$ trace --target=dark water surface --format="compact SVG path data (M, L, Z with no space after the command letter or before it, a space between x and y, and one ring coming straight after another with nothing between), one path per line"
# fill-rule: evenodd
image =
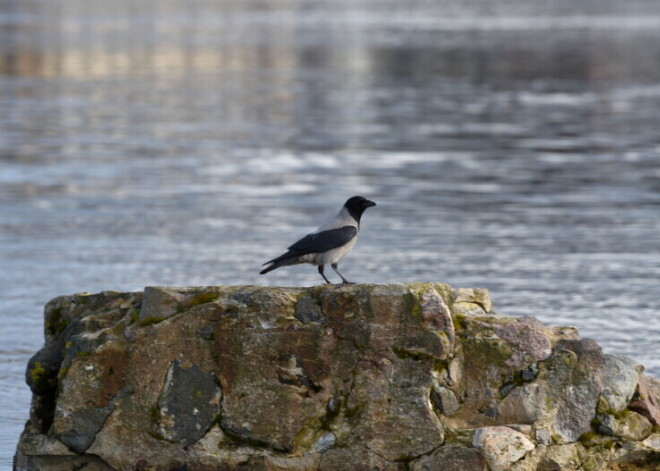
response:
M258 276L259 265L315 226L353 194L364 194L380 204L364 216L362 238L342 264L346 277L365 282L430 280L491 289L498 311L512 315L533 315L552 325L571 324L607 350L634 357L659 376L660 232L660 5L649 1L514 2L280 1L180 2L176 1L0 0L0 363L0 467L8 469L18 436L28 415L30 393L22 380L26 361L42 344L42 306L53 296L83 291L138 290L147 285L275 284L312 286L321 280L313 267L293 267Z

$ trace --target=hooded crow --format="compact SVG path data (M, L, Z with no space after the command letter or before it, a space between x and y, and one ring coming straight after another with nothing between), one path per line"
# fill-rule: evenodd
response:
M331 283L324 274L324 268L328 263L341 278L344 284L351 284L338 270L338 261L351 250L357 239L362 214L368 208L377 204L361 196L350 197L336 215L318 228L289 247L287 252L263 264L268 266L259 274L265 274L279 267L305 263L309 263L318 266L318 271L327 283Z

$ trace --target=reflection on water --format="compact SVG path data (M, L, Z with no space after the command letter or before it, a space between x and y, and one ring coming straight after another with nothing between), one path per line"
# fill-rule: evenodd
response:
M258 276L259 265L311 228L352 194L365 194L379 203L366 217L360 242L343 264L346 277L367 282L430 280L491 288L500 312L536 316L551 324L572 324L612 352L634 356L658 376L660 368L656 345L660 327L656 312L660 250L660 5L652 1L614 1L498 2L269 1L178 2L174 1L0 0L0 286L0 357L8 367L0 371L0 463L7 466L28 409L29 395L22 378L26 360L41 344L41 306L54 295L78 291L135 290L147 285L243 284L318 284L314 268L296 267Z

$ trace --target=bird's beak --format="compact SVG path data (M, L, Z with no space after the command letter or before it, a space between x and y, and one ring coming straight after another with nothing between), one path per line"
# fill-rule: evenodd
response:
M376 203L372 201L368 200L364 202L364 206L367 208L376 206Z

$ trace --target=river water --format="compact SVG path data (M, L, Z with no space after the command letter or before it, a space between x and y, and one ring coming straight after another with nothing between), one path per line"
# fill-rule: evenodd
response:
M313 267L299 265L259 276L260 263L275 256L356 193L379 203L364 216L360 241L342 264L344 276L361 282L440 281L459 286L489 288L500 313L536 316L551 325L573 324L609 352L631 356L659 376L660 232L660 6L650 1L463 2L459 1L200 1L0 0L0 384L0 468L9 468L15 445L28 413L30 395L22 377L27 359L42 346L42 306L55 295L85 291L138 290L147 285L211 285L222 284L313 285L322 281Z

